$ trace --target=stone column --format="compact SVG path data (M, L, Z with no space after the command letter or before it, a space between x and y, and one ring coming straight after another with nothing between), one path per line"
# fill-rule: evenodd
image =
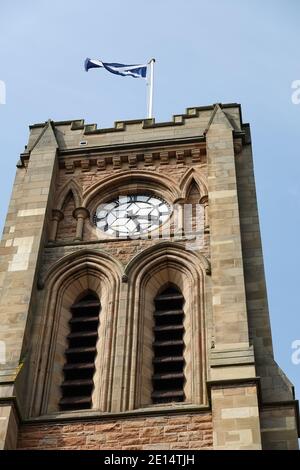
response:
M123 275L119 298L119 306L117 322L117 329L114 364L113 379L112 402L110 411L116 413L130 409L134 409L134 398L129 397L131 394L129 388L131 370L128 365L129 361L130 353L128 350L128 342L130 345L132 340L131 323L128 314L128 279L126 275Z
M178 200L174 205L174 235L179 238L183 236L184 234L184 200Z
M247 311L242 251L235 163L235 157L233 143L233 129L220 107L218 107L206 135L207 143L208 167L208 195L210 202L209 208L212 274L213 312L214 316L216 348L249 347Z
M35 129L36 140L26 156L29 161L27 169L22 164L18 167L0 250L1 257L0 276L0 340L5 346L5 360L0 362L0 449L12 449L16 446L17 438L16 409L16 399L22 409L25 393L24 369L26 369L26 326L31 324L30 318L34 304L35 289L41 251L45 243L47 222L51 217L51 210L53 203L54 187L57 164L57 144L52 124L50 120L38 133Z
M253 349L249 344L249 334L241 238L239 205L237 189L236 168L232 125L218 104L214 109L206 135L208 163L208 186L210 229L211 267L213 326L215 343L210 353L210 378L214 436L214 449L261 449L259 414Z
M51 225L50 229L49 242L54 242L56 241L58 226L60 221L63 220L64 216L63 212L57 209L56 209L52 211L52 218Z
M85 219L89 217L89 212L86 208L82 207L81 207L74 209L73 215L75 219L76 217L77 223L76 232L76 236L75 241L82 241L83 239L83 235L84 223Z
M204 228L207 229L209 228L209 224L208 209L208 196L203 196L200 201L200 204L203 205L204 209Z

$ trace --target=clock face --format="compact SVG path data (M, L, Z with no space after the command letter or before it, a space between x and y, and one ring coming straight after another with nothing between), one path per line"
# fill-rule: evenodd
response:
M171 212L170 206L164 201L156 196L146 195L130 195L128 196L121 196L117 199L107 203L103 204L98 207L94 216L94 222L96 226L108 235L114 235L120 237L135 237L148 232L157 228L168 219Z

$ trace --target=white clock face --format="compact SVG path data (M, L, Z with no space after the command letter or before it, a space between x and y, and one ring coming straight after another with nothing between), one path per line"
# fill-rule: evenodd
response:
M122 196L110 202L103 204L98 207L94 216L94 222L98 228L107 234L126 238L139 236L157 228L169 218L171 211L170 206L164 201L157 197L149 195L131 195L127 196Z

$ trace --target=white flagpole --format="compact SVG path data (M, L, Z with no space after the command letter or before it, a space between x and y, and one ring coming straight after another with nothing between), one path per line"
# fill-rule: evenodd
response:
M154 74L154 66L155 60L153 57L148 63L150 67L150 76L148 85L149 89L148 94L148 114L147 118L152 118L153 110L153 94Z

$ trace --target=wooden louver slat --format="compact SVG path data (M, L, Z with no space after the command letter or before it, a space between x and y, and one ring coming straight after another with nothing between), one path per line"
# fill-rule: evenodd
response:
M69 322L70 328L70 332L67 337L68 343L68 347L65 352L66 362L63 368L64 380L61 386L62 396L59 405L61 411L84 409L92 408L92 393L94 386L93 378L95 370L96 344L98 337L99 316L100 310L100 303L94 294L89 294L71 307L72 317Z
M184 333L184 327L183 323L184 315L183 307L184 299L182 295L178 289L170 287L155 298L155 308L154 317L155 325L153 329L154 334L153 349L154 353L153 362L153 370L152 383L153 387L152 396L152 400L154 404L173 402L181 402L185 400L184 389L184 385L185 381L184 370L185 363L183 354L184 350L184 343L183 339Z

